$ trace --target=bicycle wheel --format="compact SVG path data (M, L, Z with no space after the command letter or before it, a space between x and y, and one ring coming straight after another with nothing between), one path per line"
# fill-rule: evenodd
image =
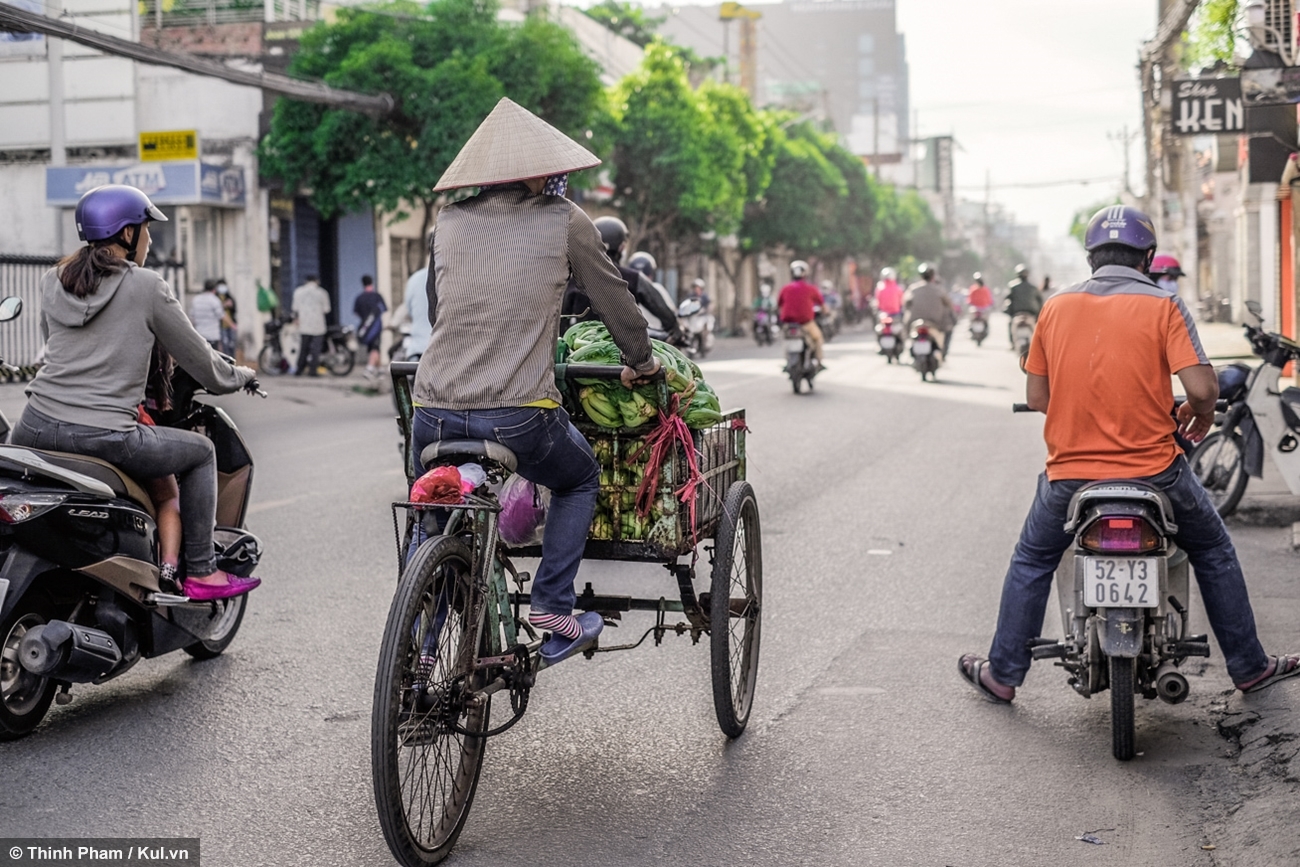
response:
M1244 447L1240 437L1221 429L1212 432L1197 446L1190 457L1189 462L1195 475L1205 488L1211 502L1220 516L1226 517L1236 509L1245 491L1249 478L1244 465Z
M709 601L712 681L715 709L720 727L727 737L736 738L744 731L751 711L757 673L761 627L762 574L759 515L752 487L746 481L736 481L729 488L715 542Z
M1112 750L1115 760L1126 761L1132 759L1135 753L1134 692L1134 659L1125 657L1109 657L1110 673L1112 740Z
M372 714L372 768L374 792L381 827L394 858L407 867L428 867L447 857L466 821L474 796L484 756L486 739L473 734L488 730L490 703L469 707L468 696L482 684L474 666L482 638L483 592L474 586L471 550L459 539L443 536L424 541L403 574L391 607L380 652Z

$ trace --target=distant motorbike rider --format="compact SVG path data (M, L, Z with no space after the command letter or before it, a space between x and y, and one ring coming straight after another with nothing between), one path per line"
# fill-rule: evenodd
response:
M906 327L910 330L914 321L922 320L944 335L943 354L948 355L953 330L956 324L956 316L950 296L936 279L937 271L932 264L923 262L918 267L918 274L922 278L907 290L903 304L906 314Z
M973 281L967 292L967 302L974 313L987 314L994 305L994 301L991 291L986 285L980 272L974 272Z
M1186 273L1181 269L1179 261L1171 255L1161 254L1153 259L1150 271L1150 275L1161 288L1175 295L1179 293L1178 279Z
M1017 314L1025 314L1036 320L1043 304L1043 299L1038 287L1028 280L1029 270L1025 264L1017 264L1016 269L1016 278L1008 286L1008 292L1004 305L1004 311L1012 321ZM1013 349L1015 345L1010 322L1008 322L1008 337Z
M624 222L616 217L604 216L594 221L607 253L628 285L629 290L642 309L648 325L666 332L673 341L678 335L676 312L642 271L622 263L623 250L629 233ZM591 310L590 300L576 281L571 280L562 307L562 317L568 317L565 321L584 321L597 318Z
M877 284L874 295L877 311L879 315L897 318L901 316L903 311L903 297L904 293L897 280L897 272L892 267L886 267L881 270L880 280Z
M806 280L809 270L808 264L801 260L794 260L789 267L793 280L781 289L777 300L780 322L799 325L812 350L814 358L819 367L824 367L822 359L824 339L822 332L815 320L817 308L825 305L825 299L818 288Z
M1084 238L1093 277L1076 287L1058 293L1047 301L1026 362L1028 407L1047 415L1043 430L1049 456L1004 581L996 631L987 658L970 653L959 657L959 675L985 698L1000 704L1012 701L1031 664L1030 640L1040 635L1053 577L1063 553L1074 543L1074 535L1064 529L1072 496L1087 482L1108 479L1141 479L1165 494L1174 511L1176 545L1187 553L1229 675L1239 690L1253 692L1300 672L1300 655L1267 656L1260 644L1243 574L1229 534L1176 443L1176 429L1198 442L1214 423L1218 383L1184 301L1158 288L1147 276L1157 242L1150 218L1134 208L1117 205L1099 210L1089 222ZM1179 377L1188 397L1171 419L1173 374Z

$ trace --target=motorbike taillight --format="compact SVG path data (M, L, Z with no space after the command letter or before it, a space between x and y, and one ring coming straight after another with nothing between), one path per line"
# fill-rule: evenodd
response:
M67 495L36 493L15 493L0 496L0 522L7 524L16 524L36 517L60 505L67 499Z
M1153 527L1145 520L1139 517L1125 516L1105 516L1094 522L1086 531L1080 541L1081 546L1091 551L1103 553L1144 553L1157 549L1160 544L1160 537Z

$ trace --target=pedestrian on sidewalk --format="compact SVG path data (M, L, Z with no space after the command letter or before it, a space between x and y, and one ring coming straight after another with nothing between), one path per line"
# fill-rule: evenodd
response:
M217 278L216 293L223 306L223 316L221 324L221 349L225 354L235 357L237 348L237 306L225 278Z
M218 280L209 279L205 281L203 291L192 299L189 312L190 319L196 331L216 350L222 351L222 321L225 315L225 309L217 294Z
M363 275L361 279L363 291L355 300L353 311L359 321L358 340L367 350L366 378L373 379L378 376L380 361L380 342L383 331L383 315L388 309L383 299L376 290L373 277L369 275Z
M299 328L300 348L295 376L317 376L320 356L327 327L326 317L332 308L328 292L319 285L317 275L306 275L305 282L294 290L291 307Z

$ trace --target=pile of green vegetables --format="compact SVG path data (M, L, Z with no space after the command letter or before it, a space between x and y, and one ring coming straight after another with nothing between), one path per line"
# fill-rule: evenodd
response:
M575 397L588 417L600 427L612 430L637 429L655 420L658 414L658 384L652 384L628 389L615 380L577 379ZM669 396L679 395L677 412L691 429L701 429L717 424L722 418L718 397L705 381L699 368L676 348L666 343L651 339L652 349L663 368ZM577 323L564 333L557 351L557 360L572 363L622 365L621 354L604 325L596 321Z
M666 480L662 476L659 491L647 517L641 517L636 510L637 491L648 469L649 451L640 438L595 437L590 443L600 466L599 493L589 537L598 540L648 540L669 547L675 547L677 543L679 506ZM660 470L666 476L666 467Z

